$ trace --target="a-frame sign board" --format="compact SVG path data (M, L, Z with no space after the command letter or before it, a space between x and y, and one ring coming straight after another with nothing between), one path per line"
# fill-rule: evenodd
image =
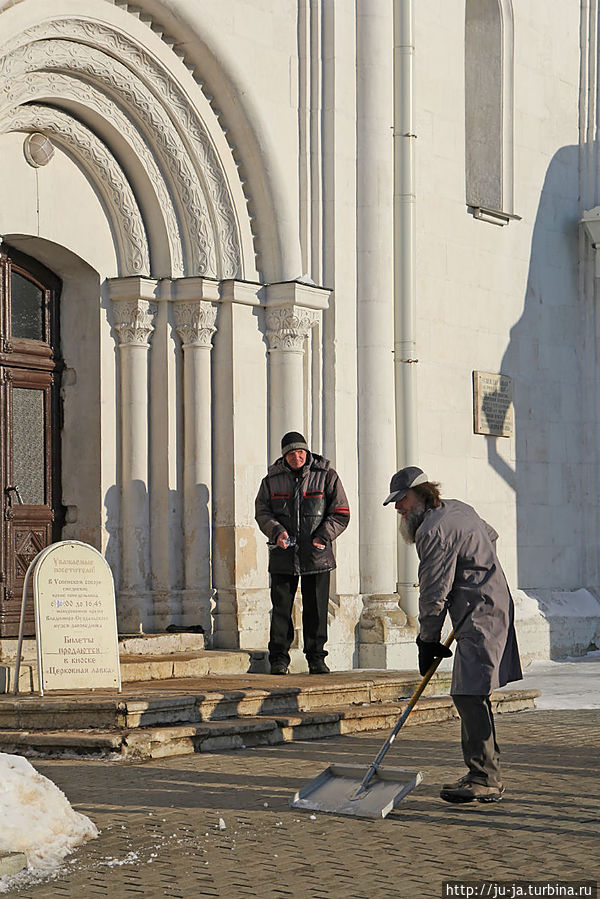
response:
M14 693L18 690L26 594L31 576L33 581L39 688L40 695L49 690L70 691L121 688L116 610L112 572L104 557L91 545L78 541L63 541L52 544L41 551L30 564L24 582Z

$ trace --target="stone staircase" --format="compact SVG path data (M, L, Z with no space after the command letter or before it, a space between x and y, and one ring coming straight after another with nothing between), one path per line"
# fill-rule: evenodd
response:
M69 693L0 695L0 751L45 757L82 756L128 761L137 761L196 752L234 749L382 729L391 729L420 679L415 671L357 670L314 676L302 674L279 677L248 671L249 667L266 665L263 653L197 650L167 654L161 651L141 656L126 651L122 657L123 690L81 694ZM408 719L407 725L448 719L456 715L448 690L450 674L437 673ZM504 689L491 696L496 712L533 708L538 691Z

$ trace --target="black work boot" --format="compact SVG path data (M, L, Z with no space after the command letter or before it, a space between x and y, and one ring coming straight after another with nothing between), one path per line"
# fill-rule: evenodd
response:
M284 662L273 662L270 667L270 671L271 675L288 675L288 665Z
M501 784L490 786L464 778L454 784L444 785L440 793L440 797L447 802L456 803L467 803L472 801L485 802L492 802L499 801L502 797L505 791L505 787Z
M319 659L315 660L309 661L309 674L326 674L330 673L330 670L323 659Z

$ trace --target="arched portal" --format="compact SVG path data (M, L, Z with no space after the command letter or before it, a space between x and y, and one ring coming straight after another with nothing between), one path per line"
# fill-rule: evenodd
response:
M5 188L0 216L0 229L7 246L56 272L63 282L62 339L54 357L65 360L60 400L62 423L46 462L55 469L60 512L42 540L72 537L88 541L103 551L113 567L119 594L119 616L121 631L159 630L171 622L202 623L208 631L213 598L211 562L212 444L211 348L221 281L257 280L253 234L238 169L222 129L200 86L164 38L126 10L97 0L76 4L58 0L49 17L35 0L28 0L2 11L0 52L0 140ZM25 146L33 133L52 142L47 157L36 161ZM3 401L3 415L17 407ZM200 323L205 319L213 324L205 333ZM60 435L64 445L62 464L58 448Z
M116 577L120 630L127 633L160 631L170 624L201 625L223 645L239 645L244 614L251 622L267 620L265 547L257 542L249 496L268 456L267 437L284 412L300 423L305 413L307 338L326 302L327 292L295 282L298 237L288 199L277 204L282 182L257 137L232 149L224 126L199 80L206 49L200 37L194 38L194 73L170 40L143 10L97 0L54 0L50 16L37 0L22 0L5 8L0 0L0 151L3 162L3 203L0 209L0 233L10 245L43 263L62 279L63 428L62 499L66 517L61 537L86 540L105 553ZM303 383L293 411L281 389L279 335L289 331L289 320L300 333L294 357ZM50 141L55 154L36 164L23 150L32 133ZM240 177L240 159L246 151L252 176ZM235 113L250 131L240 102ZM268 272L268 289L258 269Z
M255 276L251 231L235 163L216 118L201 90L181 62L150 29L118 9L107 10L106 4L80 4L84 15L60 14L60 3L52 18L36 22L33 16L36 4L26 2L23 6L32 13L32 24L22 28L23 8L15 23L21 25L0 47L0 133L38 131L45 133L88 175L113 225L118 251L118 276L141 275L161 278L204 275L218 279ZM3 13L3 21L10 27L10 10Z

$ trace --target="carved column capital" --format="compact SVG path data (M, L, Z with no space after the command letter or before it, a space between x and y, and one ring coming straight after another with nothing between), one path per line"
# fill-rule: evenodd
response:
M174 302L174 312L176 329L184 347L193 346L212 348L212 336L216 330L216 319L218 308L216 304L202 300L190 302Z
M310 331L320 320L320 311L287 304L279 306L269 306L266 310L266 321L267 329L266 333L270 351L277 350L300 352L304 351L304 343Z
M135 300L113 300L113 322L120 346L139 346L149 348L151 337L155 327L155 316L157 312L157 304L144 299Z

